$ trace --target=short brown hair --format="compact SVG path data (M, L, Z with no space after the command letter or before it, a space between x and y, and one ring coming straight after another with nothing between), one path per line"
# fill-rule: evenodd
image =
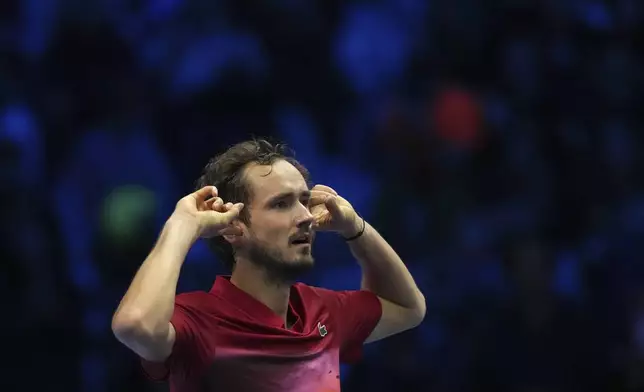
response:
M215 186L218 190L218 195L226 202L242 202L246 207L241 211L240 220L250 225L250 217L247 207L252 199L251 189L243 176L244 170L249 164L256 163L262 165L270 165L279 160L284 160L296 167L308 184L310 176L308 170L294 158L294 153L283 144L277 143L272 143L265 139L254 139L238 143L230 147L223 153L212 158L205 167L201 176L197 181L196 188L200 189L206 186ZM225 266L232 272L235 264L234 249L221 235L207 239L208 245L217 255Z

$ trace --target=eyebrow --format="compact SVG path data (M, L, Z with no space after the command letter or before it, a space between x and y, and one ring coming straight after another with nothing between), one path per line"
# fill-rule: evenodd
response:
M268 204L271 204L280 200L286 199L294 196L296 192L282 192L268 199ZM300 197L310 198L311 196L311 192L310 190L306 190L301 192Z

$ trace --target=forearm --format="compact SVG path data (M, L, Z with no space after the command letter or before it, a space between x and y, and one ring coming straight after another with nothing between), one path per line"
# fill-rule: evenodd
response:
M358 238L348 242L352 253L362 268L363 273L362 282L362 288L373 292L380 297L405 308L422 310L424 312L425 300L423 295L418 288L412 276L399 256L380 234L372 226L365 222L364 234ZM362 229L362 219L357 225Z
M115 313L112 326L116 329L144 329L148 334L162 335L167 332L168 324L173 314L176 289L181 267L190 248L196 238L195 230L183 223L169 220L164 227L155 246L138 271Z

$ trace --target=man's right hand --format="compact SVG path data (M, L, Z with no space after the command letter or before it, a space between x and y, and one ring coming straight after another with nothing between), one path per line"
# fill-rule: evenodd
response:
M225 202L219 197L217 188L213 186L206 186L180 199L170 219L177 220L194 225L199 237L208 238L224 234L233 234L237 230L231 223L237 219L244 205L243 203L237 203Z

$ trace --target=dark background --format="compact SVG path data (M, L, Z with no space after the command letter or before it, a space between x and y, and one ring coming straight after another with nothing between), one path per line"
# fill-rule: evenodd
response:
M256 134L286 141L311 171L315 182L333 186L385 235L409 266L428 300L427 320L415 330L367 347L364 362L343 371L343 391L644 391L644 266L640 261L644 244L644 192L642 181L642 115L644 2L633 0L442 0L320 1L168 0L1 0L0 5L0 245L1 345L0 391L163 391L166 386L148 383L140 373L135 356L115 340L110 331L111 314L178 198L190 191L207 159L231 144ZM334 288L358 288L360 272L344 244L332 235L322 235L315 250L318 266L307 282ZM221 266L200 242L190 254L181 275L180 290L208 289Z

